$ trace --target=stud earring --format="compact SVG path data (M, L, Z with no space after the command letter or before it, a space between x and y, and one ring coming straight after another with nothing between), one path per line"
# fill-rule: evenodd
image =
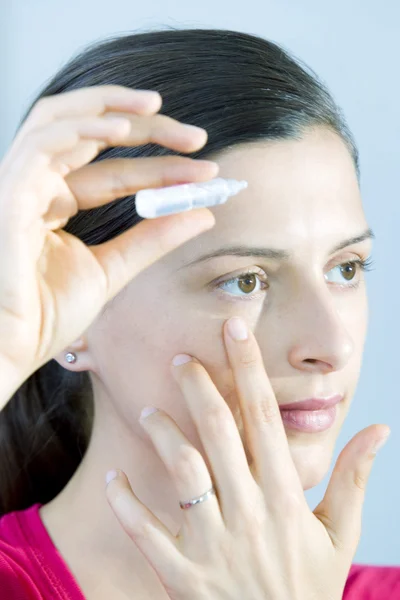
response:
M77 356L75 353L69 352L67 354L66 352L65 358L68 363L75 363L77 360Z

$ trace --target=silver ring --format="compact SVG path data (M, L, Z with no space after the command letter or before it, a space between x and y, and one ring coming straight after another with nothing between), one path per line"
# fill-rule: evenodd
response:
M216 493L215 490L214 486L204 494L198 497L188 501L184 502L179 502L181 509L186 509L196 504L203 502Z

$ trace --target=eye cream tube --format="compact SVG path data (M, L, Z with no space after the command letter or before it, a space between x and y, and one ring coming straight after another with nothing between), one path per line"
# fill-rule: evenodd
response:
M229 197L235 195L243 189L248 188L248 182L244 180L240 181L233 179L216 178L210 181L199 183L182 184L160 188L141 190L136 195L136 211L138 215L144 218L153 218L190 210L207 206L213 206L225 203Z

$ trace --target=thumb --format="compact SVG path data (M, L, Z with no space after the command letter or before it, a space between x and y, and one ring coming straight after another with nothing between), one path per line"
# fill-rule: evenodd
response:
M314 511L314 515L324 524L335 548L355 553L361 533L362 510L367 484L377 451L383 446L391 432L387 425L371 425L355 435L340 453L330 479L324 498Z
M216 221L212 212L207 208L199 208L188 211L159 217L155 219L145 219L116 237L99 245L89 247L101 265L106 275L107 285L107 297L103 302L109 301L140 272L165 255L179 246L213 227Z

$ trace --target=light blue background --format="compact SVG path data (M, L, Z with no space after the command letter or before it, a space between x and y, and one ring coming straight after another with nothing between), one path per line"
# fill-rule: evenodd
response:
M362 188L367 218L377 237L373 254L377 269L367 275L370 293L370 326L360 383L347 421L338 442L334 460L345 444L356 432L372 423L388 423L392 430L391 438L376 460L369 483L364 508L363 535L354 561L363 563L400 564L400 474L399 470L400 448L399 340L400 334L399 305L399 229L400 214L397 176L399 172L399 101L400 3L396 0L370 1L354 0L336 0L332 2L317 0L236 0L168 1L96 0L0 0L0 71L2 86L0 101L0 156L5 152L13 137L19 118L43 83L72 55L88 43L112 34L165 25L232 29L257 34L282 44L308 63L325 80L344 111L358 143L361 155ZM310 506L314 508L322 497L329 478L330 473L318 487L306 493Z

